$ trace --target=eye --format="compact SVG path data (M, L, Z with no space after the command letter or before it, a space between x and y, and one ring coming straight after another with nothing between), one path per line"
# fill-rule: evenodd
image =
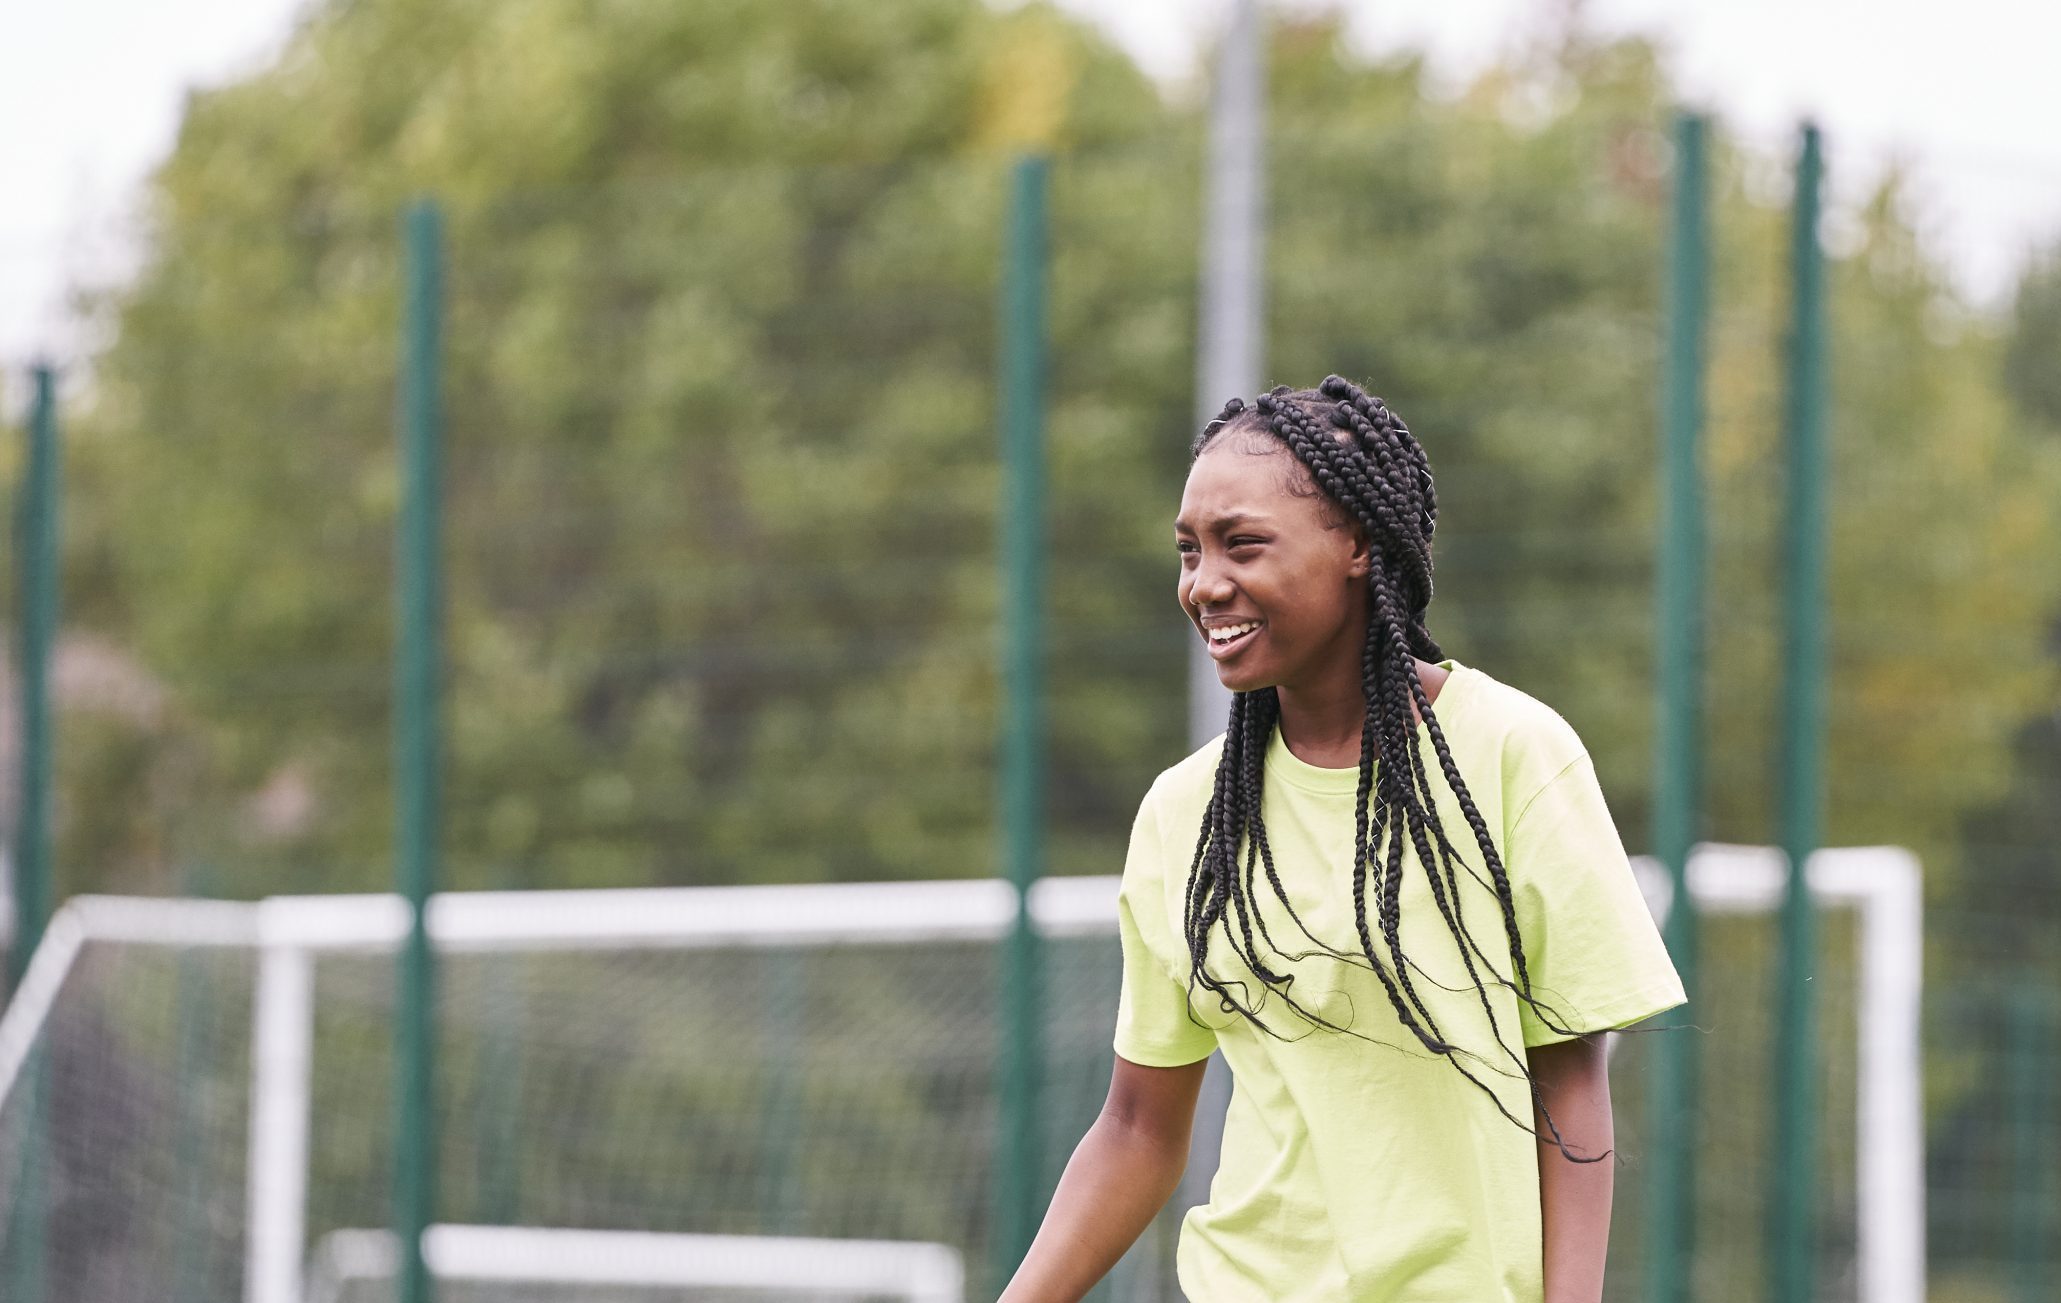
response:
M1267 541L1263 538L1252 536L1234 536L1228 542L1228 546L1234 550L1242 548L1260 545Z
M1193 541L1185 539L1177 539L1177 551L1183 554L1193 553L1199 551L1198 547Z

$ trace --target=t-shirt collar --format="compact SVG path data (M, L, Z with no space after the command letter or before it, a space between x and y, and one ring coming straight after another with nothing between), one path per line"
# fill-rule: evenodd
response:
M1277 723L1271 736L1265 759L1265 769L1269 778L1276 777L1311 792L1355 794L1357 790L1359 772L1357 767L1334 769L1312 765L1295 756L1286 746ZM1475 672L1452 657L1436 663L1450 672L1433 703L1433 710L1439 717L1443 728L1450 728L1448 722L1465 703L1468 681ZM1420 720L1417 730L1429 748L1429 730Z

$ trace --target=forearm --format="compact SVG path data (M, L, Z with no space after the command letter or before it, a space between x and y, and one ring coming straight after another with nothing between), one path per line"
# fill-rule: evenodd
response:
M1545 1303L1601 1303L1613 1192L1614 1155L1594 1162L1572 1162L1554 1142L1543 1115L1535 1112L1540 1139L1538 1146L1543 1232ZM1601 1037L1531 1050L1529 1060L1544 1102L1569 1151L1581 1159L1595 1158L1614 1147L1614 1125Z
M1149 1224L1176 1189L1186 1161L1185 1147L1124 1124L1105 1113L1086 1133L1068 1163L1031 1248L1000 1299L1000 1303L1076 1303L1111 1269Z

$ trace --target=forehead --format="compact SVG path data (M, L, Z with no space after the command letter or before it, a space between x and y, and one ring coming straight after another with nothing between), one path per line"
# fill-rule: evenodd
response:
M1308 512L1307 497L1293 491L1306 474L1292 454L1276 442L1228 435L1210 446L1192 463L1182 496L1177 526L1201 531L1232 517L1300 517Z

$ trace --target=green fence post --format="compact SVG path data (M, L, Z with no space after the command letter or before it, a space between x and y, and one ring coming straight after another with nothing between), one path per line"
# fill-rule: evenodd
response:
M56 371L48 364L33 367L27 462L15 520L19 603L20 707L20 781L13 861L14 934L8 946L9 991L17 990L49 919L52 896L51 806L54 766L49 673L59 621L61 451L56 410ZM8 1298L32 1303L45 1297L46 1195L52 1166L49 1121L48 1060L39 1048L23 1066L23 1111L28 1120L18 1162L19 1186L5 1238L9 1248Z
M209 1013L219 985L212 970L217 960L215 950L181 946L174 962L174 1097L182 1115L174 1140L174 1165L184 1190L162 1229L170 1265L166 1280L170 1303L207 1298L208 1292L205 1251L209 1235L207 1132L202 1120L206 1096L199 1083L213 1071L208 1040ZM188 900L212 897L212 874L206 866L190 865L178 871L179 896Z
M2010 1256L2014 1299L2019 1303L2035 1303L2053 1298L2057 1210L2050 1170L2060 1146L2052 1132L2055 1098L2051 1075L2056 1067L2052 1031L2060 1005L2045 989L2021 988L2008 992L2005 1056L2007 1142L2010 1154Z
M51 803L53 770L49 672L59 619L60 515L60 450L56 410L56 373L50 365L34 366L26 469L16 517L18 559L20 687L20 786L13 861L14 934L9 947L9 988L17 988L49 917L52 895Z
M519 955L508 955L486 966L480 977L487 1006L483 1010L477 1066L480 1101L479 1116L475 1126L475 1185L478 1192L475 1216L484 1224L502 1226L521 1224L525 1086L524 1042L528 1012L527 986ZM518 875L504 862L491 869L494 888L503 892L523 889Z
M9 1211L8 1223L0 1231L0 1248L5 1250L7 1290L4 1297L12 1303L38 1303L46 1297L44 1253L48 1234L46 1196L50 1181L52 1147L45 1124L50 1104L48 1057L44 1047L34 1048L23 1065L20 1080L22 1111L28 1120L11 1173L0 1172L0 1179L12 1179L18 1192Z
M1784 523L1785 615L1778 804L1781 840L1789 865L1782 911L1778 1026L1774 1067L1775 1121L1768 1188L1770 1303L1809 1303L1814 1298L1816 1165L1816 1009L1810 982L1815 964L1815 921L1805 868L1819 841L1825 713L1826 385L1826 321L1823 260L1818 234L1822 167L1819 131L1806 123L1795 178L1791 260L1793 319L1789 337L1785 428L1788 457L1788 507Z
M1005 1042L1001 1060L998 1192L992 1246L997 1291L1021 1260L1035 1234L1043 1134L1039 1104L1043 1070L1039 943L1029 912L1030 890L1041 872L1044 750L1042 700L1044 589L1044 500L1043 429L1047 161L1037 156L1021 158L1013 168L1000 322L1000 418L1003 461L1001 515L1001 661L1004 700L1000 776L1002 859L1015 892L1015 919L1007 945L1003 976Z
M1708 250L1705 125L1700 115L1677 115L1673 219L1669 251L1667 318L1661 405L1663 509L1657 592L1656 653L1659 679L1653 845L1673 884L1665 928L1665 943L1686 988L1693 996L1697 961L1697 911L1687 883L1687 861L1700 824L1705 537L1702 479L1698 452L1703 416ZM1654 1153L1649 1210L1648 1299L1651 1303L1687 1303L1694 1250L1695 1120L1700 1057L1696 1037L1685 1031L1660 1038L1655 1066ZM1686 1028L1690 1020L1686 1008L1666 1015L1662 1025Z
M437 884L440 789L439 705L441 580L439 547L441 506L440 349L442 294L442 222L437 206L424 198L411 206L405 216L406 286L400 422L404 489L397 541L397 634L394 716L397 890L410 902L411 927L399 955L395 1036L394 1228L398 1252L398 1303L428 1303L434 1294L422 1253L422 1238L435 1210L437 1133L434 1100L434 967L426 927L426 905Z
M758 1217L761 1234L780 1235L800 1233L800 1183L796 1175L806 1139L804 1087L808 1065L804 1051L809 1033L806 1016L809 954L805 948L785 945L761 953L766 983L761 1016L761 1056L758 1066L765 1080L760 1128L761 1174Z

